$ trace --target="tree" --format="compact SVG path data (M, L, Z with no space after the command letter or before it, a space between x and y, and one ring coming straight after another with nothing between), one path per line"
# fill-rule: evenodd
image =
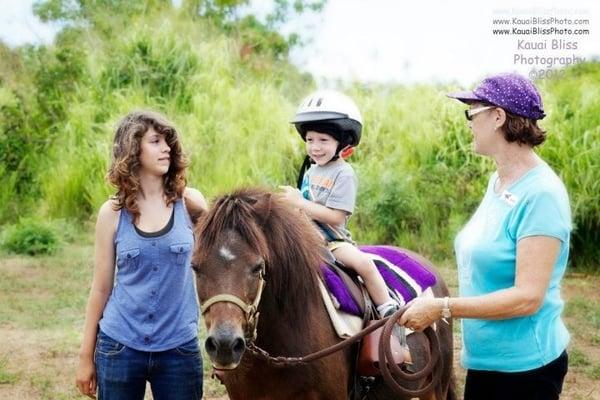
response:
M277 58L286 58L291 47L301 44L298 34L294 33L284 36L278 31L281 26L292 18L306 12L320 12L327 0L272 0L272 8L263 22L250 13L252 2L248 0L183 0L182 11L193 17L209 20L216 26L241 40L240 53L244 59L254 53L271 55ZM56 22L68 25L83 25L90 24L99 32L109 36L114 33L115 19L122 21L158 10L172 9L173 5L171 0L150 0L140 1L118 0L42 0L34 3L34 12L43 22Z

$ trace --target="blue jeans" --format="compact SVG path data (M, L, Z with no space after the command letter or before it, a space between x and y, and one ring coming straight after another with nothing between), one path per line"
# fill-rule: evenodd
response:
M98 383L98 392L99 400L143 400L147 381L150 385L155 400L200 400L203 394L202 389L203 379L202 360L197 338L190 341L176 348L160 352L145 352L132 349L112 339L101 331L99 331L96 345L95 360Z

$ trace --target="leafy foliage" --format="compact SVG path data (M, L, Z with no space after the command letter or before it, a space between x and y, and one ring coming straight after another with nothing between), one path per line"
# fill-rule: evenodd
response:
M177 10L166 1L129 2L123 1L52 0L37 4L36 11L47 19L66 21L54 45L11 49L0 45L0 177L4 185L0 195L0 223L15 223L20 215L35 215L89 221L113 190L103 179L108 165L114 126L123 115L135 108L155 108L175 121L192 162L188 176L190 186L198 187L208 197L241 185L263 185L271 187L293 183L304 151L302 142L288 122L299 100L315 87L313 79L290 65L286 58L290 43L272 28L289 14L323 2L303 2L295 9L296 2L276 1L273 15L263 22L238 12L247 1L187 1ZM447 100L444 94L457 88L431 85L354 87L344 88L357 102L365 118L364 139L351 159L360 179L358 208L350 226L359 242L396 243L438 258L451 258L453 237L473 212L483 194L493 163L471 151L471 136L458 103ZM600 64L592 62L572 67L539 84L548 114L543 123L549 139L538 151L561 176L570 192L575 226L572 253L577 264L598 260L600 168Z
M2 247L11 252L30 255L50 254L55 252L59 246L59 240L57 234L51 225L31 218L25 218L20 220L17 224L10 226L3 231L2 240Z

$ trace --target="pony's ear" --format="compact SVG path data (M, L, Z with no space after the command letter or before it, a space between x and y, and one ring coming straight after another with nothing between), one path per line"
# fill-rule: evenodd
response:
M263 225L267 222L271 213L272 207L272 194L267 192L268 193L262 193L252 198L254 201L253 206L254 212L258 219L260 224Z

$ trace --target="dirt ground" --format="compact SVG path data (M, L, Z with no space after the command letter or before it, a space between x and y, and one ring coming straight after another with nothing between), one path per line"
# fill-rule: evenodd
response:
M35 399L73 399L80 398L74 387L74 380L78 347L81 339L79 329L83 321L79 319L63 324L59 322L34 324L23 322L17 313L31 312L30 304L35 303L39 318L43 320L50 318L54 321L73 320L72 313L75 308L63 308L51 306L57 295L52 286L45 288L35 283L48 278L43 266L33 268L26 262L0 260L0 275L5 283L0 286L0 322L0 399L30 400ZM600 280L600 276L572 274L563 281L563 297L567 302L564 317L572 336L570 347L570 369L565 382L562 398L570 400L591 399L600 399ZM205 399L222 400L227 398L218 383L210 378L210 372L207 367L205 378ZM460 349L460 335L455 333L455 366L460 391L465 374L457 362Z

